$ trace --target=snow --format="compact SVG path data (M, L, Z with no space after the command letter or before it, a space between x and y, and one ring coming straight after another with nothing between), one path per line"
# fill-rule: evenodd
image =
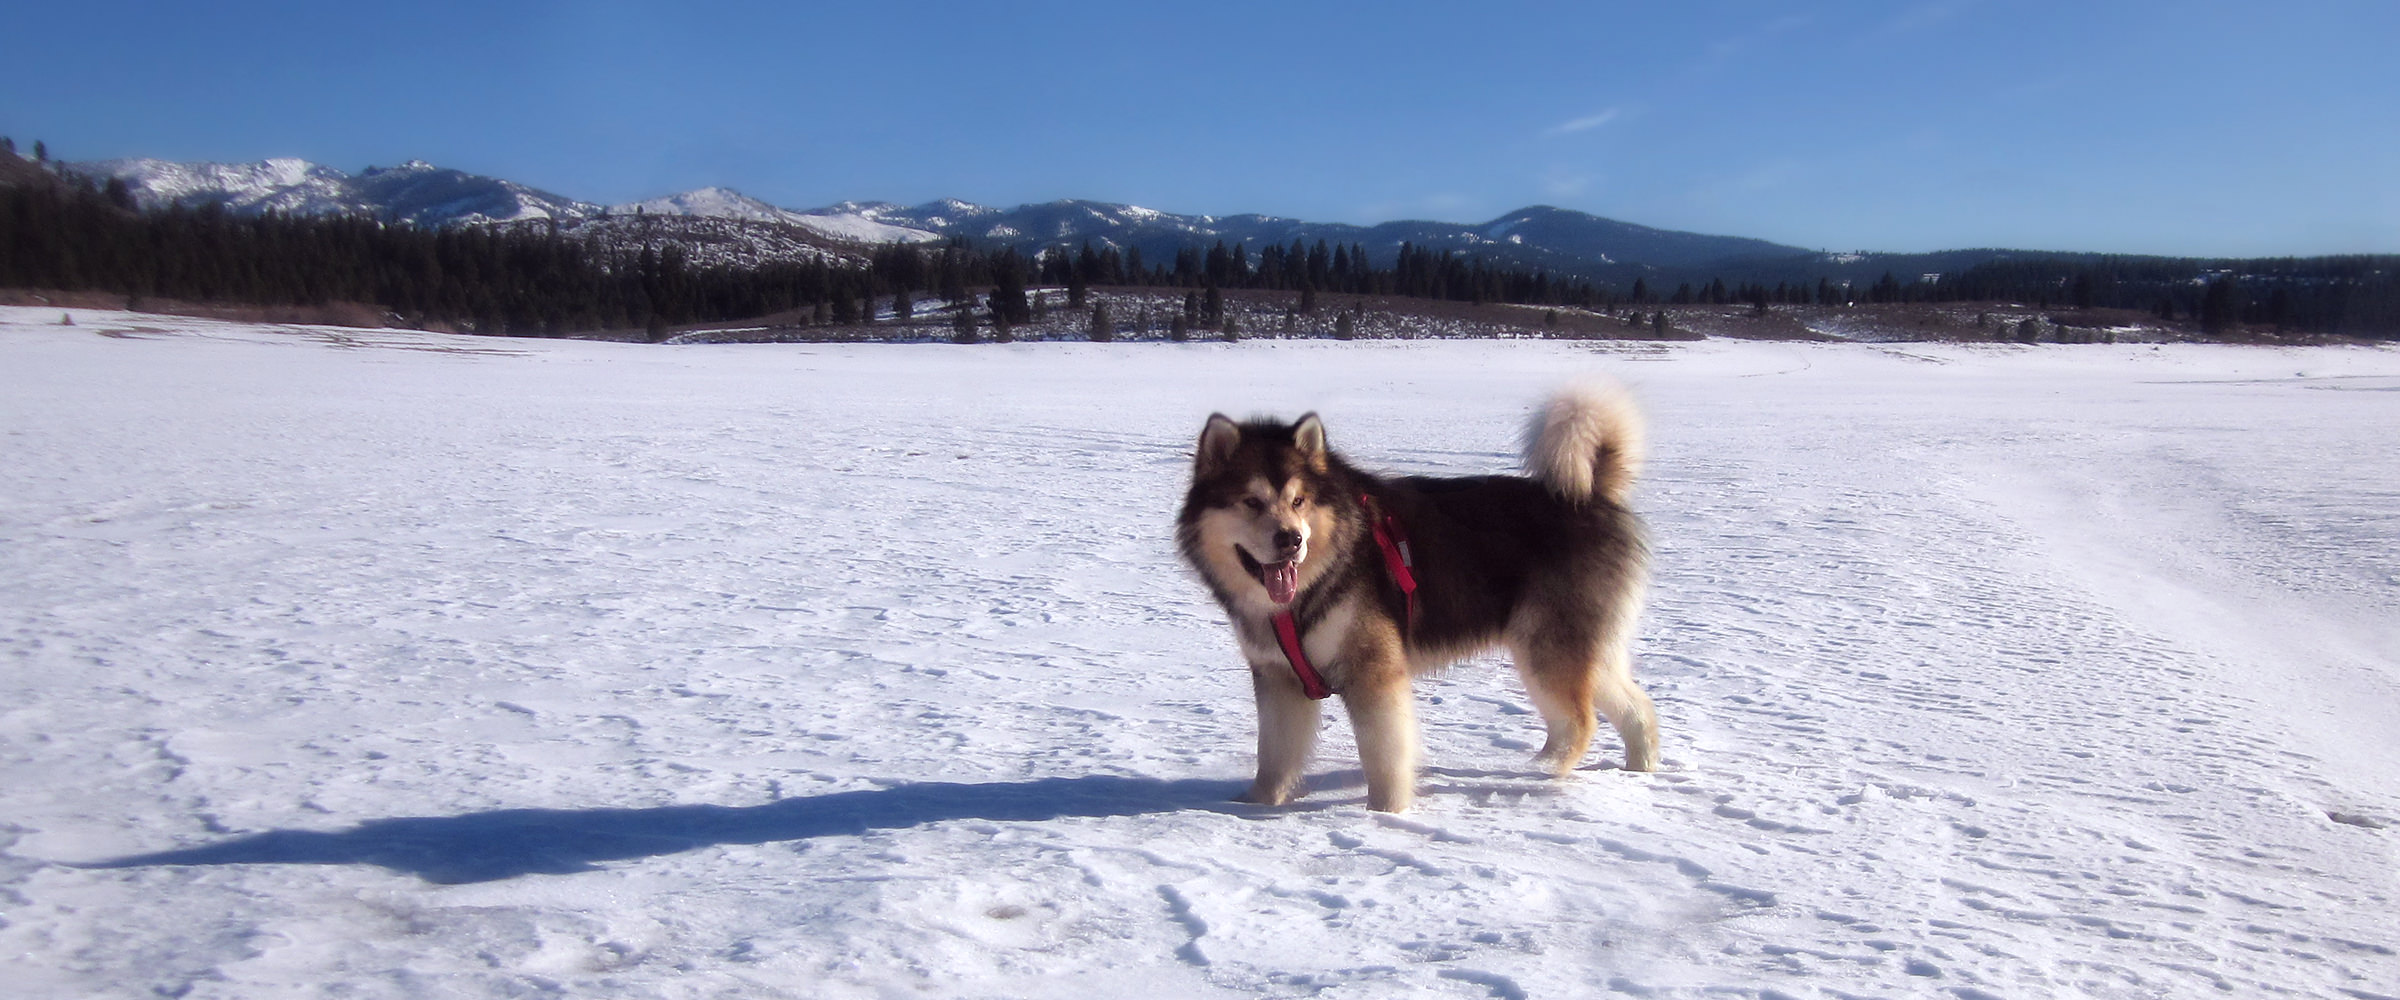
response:
M806 213L780 208L723 187L709 187L670 196L610 208L613 215L631 215L638 209L646 214L691 216L800 226L823 236L849 241L874 243L935 241L942 238L936 233L879 222L872 216L888 206L846 202L832 208Z
M647 346L290 327L17 307L0 317L0 967L16 996L1495 996L2389 996L2397 994L2400 620L2400 351L2353 348L1518 342ZM1450 474L1508 469L1517 423L1547 388L1592 369L1629 382L1653 418L1651 461L1635 501L1652 525L1658 572L1636 655L1663 719L1665 770L1623 774L1607 736L1573 779L1551 783L1528 766L1541 729L1506 669L1480 661L1420 685L1427 768L1413 814L1370 815L1339 713L1300 805L1263 810L1225 802L1249 778L1249 689L1215 609L1176 563L1169 531L1194 433L1207 412L1323 412L1337 446L1371 468Z
M707 187L675 195L610 207L611 215L629 215L638 212L663 215L691 215L752 221L797 224L797 213L782 209L723 187Z
M454 224L504 223L550 219L573 221L598 213L600 207L548 194L512 182L445 170L423 160L411 160L392 168L370 168L356 176L296 158L275 158L248 164L182 163L151 159L112 160L70 164L66 168L96 179L122 178L143 208L219 203L240 214L273 212L297 215L357 214L396 219L431 228Z
M791 221L829 237L865 243L921 243L941 240L940 234L876 221L860 215L840 214L795 214Z
M239 211L275 211L311 214L339 210L347 206L346 174L296 158L275 158L247 164L185 163L143 158L72 164L70 168L96 178L123 177L144 208L218 200Z

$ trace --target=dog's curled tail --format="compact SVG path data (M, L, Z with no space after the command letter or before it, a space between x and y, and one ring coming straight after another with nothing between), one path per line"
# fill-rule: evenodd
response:
M1531 476L1571 502L1584 503L1599 497L1617 505L1624 505L1645 455L1644 421L1628 394L1612 381L1594 379L1578 383L1557 394L1535 413L1526 430L1526 466Z

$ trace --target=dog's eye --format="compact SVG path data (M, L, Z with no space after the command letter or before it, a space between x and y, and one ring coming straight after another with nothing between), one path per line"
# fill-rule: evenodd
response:
M1303 508L1306 504L1306 498L1302 496L1294 496L1291 501L1291 507L1296 510Z
M1244 500L1244 504L1247 509L1254 514L1261 513L1267 508L1264 502L1255 497L1251 497Z

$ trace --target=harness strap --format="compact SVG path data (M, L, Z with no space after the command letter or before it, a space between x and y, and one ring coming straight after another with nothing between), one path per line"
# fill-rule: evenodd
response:
M1383 512L1371 495L1362 495L1361 500L1369 514L1373 536L1383 554L1387 572L1406 597L1408 625L1413 626L1417 613L1416 593L1418 585L1413 573L1413 553L1406 534L1396 516ZM1307 696L1313 700L1324 700L1334 693L1309 660L1302 645L1294 615L1287 609L1270 616L1279 644Z
M1333 692L1308 659L1302 646L1293 614L1287 610L1273 614L1271 619L1280 645L1298 678L1307 697L1313 700L1324 700Z
M1371 496L1362 496L1362 502L1370 513L1373 535L1384 556L1387 571L1406 598L1409 624L1413 625L1417 615L1416 593L1418 585L1413 573L1413 553L1406 534L1396 516L1382 511Z

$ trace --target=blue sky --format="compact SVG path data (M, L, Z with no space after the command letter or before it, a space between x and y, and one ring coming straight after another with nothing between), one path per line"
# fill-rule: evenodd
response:
M1363 224L1405 217L1477 222L1537 202L1665 228L1750 236L1814 248L1908 251L1987 246L2212 256L2400 251L2400 2L2023 2L1979 0L1825 3L1090 3L234 3L9 3L11 81L0 92L0 133L72 160L133 156L234 162L295 155L350 171L420 158L593 201L620 202L718 184L796 209L850 199L916 203L944 196L1002 205L1077 196L1190 213L1252 212Z

